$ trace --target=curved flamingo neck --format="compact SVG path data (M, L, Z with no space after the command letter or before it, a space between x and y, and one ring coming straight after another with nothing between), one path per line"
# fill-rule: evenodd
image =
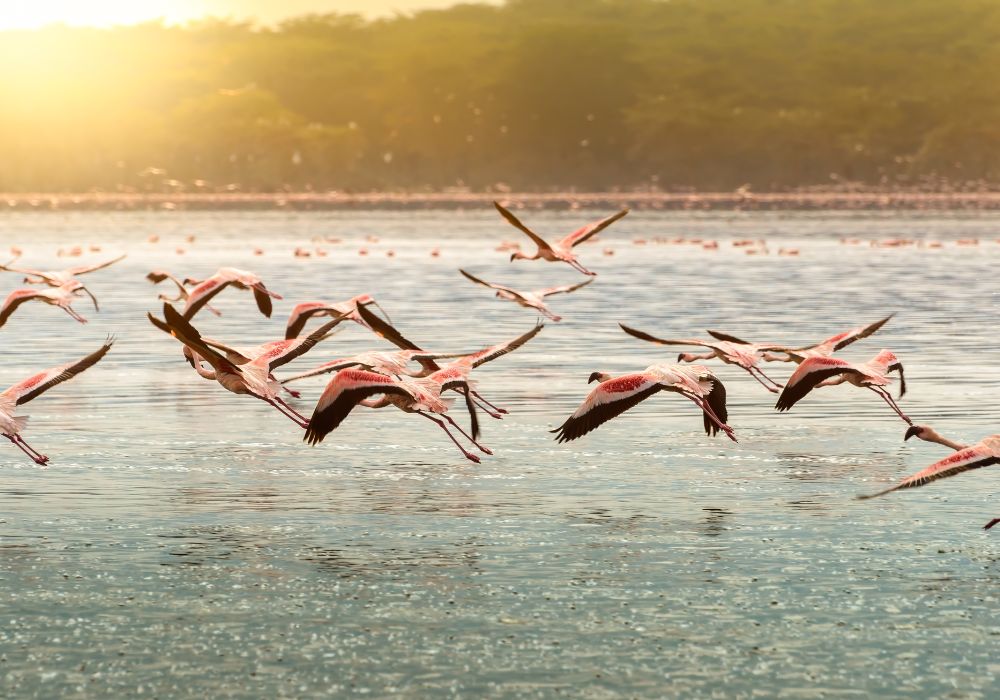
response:
M966 445L952 441L942 436L933 429L930 428L916 435L916 436L922 440L941 444L955 450L965 449Z

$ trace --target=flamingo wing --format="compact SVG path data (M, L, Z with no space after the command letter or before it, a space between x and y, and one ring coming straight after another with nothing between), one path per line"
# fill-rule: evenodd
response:
M865 376L863 372L854 367L851 363L833 357L813 357L805 360L799 365L788 380L779 397L775 407L779 411L787 411L819 384L824 381L837 376L848 375Z
M126 253L115 258L103 262L90 265L73 267L69 268L65 271L68 275L75 276L91 272L105 268L120 261L126 257Z
M859 340L866 338L878 331L892 318L894 314L890 315L874 323L864 326L856 327L844 332L832 336L812 345L800 347L794 349L801 350L805 350L823 346L832 346L831 352L836 352Z
M362 366L369 367L364 361L358 358L344 358L321 364L314 368L305 372L280 380L284 384L306 378L338 371L352 367Z
M358 305L357 310L359 315L362 319L376 335L384 338L398 347L405 350L412 350L421 351L420 347L407 339L393 326L373 313L363 305ZM426 370L430 372L436 371L442 368L432 359L421 356L413 358Z
M897 484L889 488L873 494L859 496L860 500L881 496L902 489L919 487L931 482L956 475L963 472L1000 463L1000 456L981 443L961 450L904 479Z
M495 345L484 349L465 357L462 361L469 363L474 368L496 359L521 347L539 333L545 325L539 322L534 328L518 337L513 340Z
M164 303L163 310L165 320L160 320L148 312L147 316L154 326L174 337L211 365L216 372L226 372L236 374L243 374L239 368L204 342L199 332L190 324L188 320L169 303Z
M0 308L0 328L4 325L8 319L21 304L32 299L42 296L42 293L33 289L23 288L12 291L6 298Z
M309 319L314 316L340 312L328 304L319 302L303 302L294 307L289 317L286 327L285 338L290 339L296 338L301 333Z
M707 329L707 333L714 338L718 340L737 344L750 345L754 344L747 341L743 340L732 335Z
M440 387L439 394L450 390L456 391L463 395L470 416L471 432L474 439L478 439L480 435L480 429L477 410L475 404L472 399L472 390L470 382L466 379L461 377L446 380Z
M578 229L565 237L560 241L560 245L567 247L573 247L585 241L606 228L616 221L626 216L629 212L629 208L624 208L618 212L598 221L586 225Z
M0 265L0 271L7 271L26 275L39 278L47 283L57 286L63 282L47 272L32 269L12 267L8 264L4 265Z
M318 327L308 336L275 342L260 356L253 360L253 364L259 365L271 372L275 369L294 360L307 352L319 342L325 338L332 329L349 315L344 314Z
M725 386L721 381L713 375L708 375L707 379L712 382L712 388L705 397L705 399L712 410L721 422L728 423L727 392ZM707 412L703 412L703 420L706 433L710 436L716 435L721 429L711 418Z
M516 290L512 288L503 285L487 282L474 276L462 269L459 269L459 272L468 279L476 283L489 288L506 292L524 300L524 295Z
M715 348L713 344L708 342L694 339L685 339L675 340L658 338L649 334L629 327L620 323L619 324L623 331L633 336L646 341L659 344L670 345L691 345L704 347Z
M216 274L200 282L189 291L183 313L183 319L190 320L203 307L226 287L233 283L233 280L225 279Z
M565 293L570 293L579 289L593 282L593 277L583 282L575 284L544 288L536 293L540 296L544 297L556 294Z
M604 381L594 388L576 411L560 426L551 432L557 434L556 438L559 443L574 440L592 431L608 421L640 403L648 397L664 389L664 385L658 380L639 373L625 375Z
M114 342L114 338L110 336L99 349L79 360L45 370L7 389L2 395L9 399L15 400L17 405L21 405L30 401L56 385L66 381L96 364L107 354Z
M404 396L416 401L411 391L388 376L363 370L347 369L338 372L331 379L318 401L311 418L303 440L313 445L323 441L326 435L338 427L358 403L371 396L389 394Z
M265 317L270 318L273 310L272 295L266 289L262 283L252 285L253 294L258 308Z
M514 214L504 207L498 202L494 201L494 205L497 210L510 224L524 233L541 249L546 249L551 250L551 246L543 239L523 224Z

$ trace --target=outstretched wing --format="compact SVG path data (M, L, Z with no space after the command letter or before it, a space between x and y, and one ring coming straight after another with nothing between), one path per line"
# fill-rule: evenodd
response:
M266 369L270 372L283 365L288 363L304 354L326 337L331 330L350 314L345 314L320 326L307 336L300 338L275 342L265 353L254 359L252 364L258 365Z
M241 375L241 370L235 365L204 342L199 332L169 303L164 303L163 310L165 320L160 320L148 312L147 316L154 326L174 337L190 349L196 354L206 360L217 372L222 371Z
M40 395L49 389L68 380L99 362L109 351L114 341L114 337L109 337L99 349L83 358L76 361L48 369L10 387L2 394L5 398L16 401L17 405L24 404Z
M900 489L915 488L931 482L956 475L963 472L1000 463L1000 457L981 443L961 450L904 479L896 485L882 491L873 494L858 496L859 500L881 496Z
M787 411L819 384L828 379L847 374L863 376L862 372L846 361L830 357L813 357L805 360L798 366L789 379L779 396L776 406L777 411Z
M358 403L369 397L382 394L394 394L416 399L407 388L386 375L361 370L348 369L340 371L331 379L320 398L314 410L304 437L305 441L313 445L323 441L326 435L340 425Z
M265 317L270 318L273 310L272 296L267 292L262 283L252 287L254 297L258 308Z
M860 326L830 337L814 345L798 349L808 349L821 346L832 345L832 352L838 351L857 341L868 337L876 332L880 329L892 318L894 314L890 315L874 323L864 326Z
M664 389L662 383L643 374L630 374L606 380L593 389L578 409L560 426L549 432L556 433L556 440L561 443L574 440L592 431L604 423L621 414L653 394Z
M620 211L601 220L586 225L578 229L565 237L560 241L561 245L568 247L573 247L585 241L606 228L629 213L629 209L625 208Z
M524 233L541 249L547 249L551 250L551 246L543 239L523 224L514 214L504 207L498 202L494 201L494 206L503 217L512 225Z
M753 345L748 341L746 341L729 334L724 333L711 330L707 330L707 333L714 338L721 341L729 342L746 345Z
M91 265L80 266L68 268L66 271L69 275L74 276L91 272L105 268L125 258L127 254L123 254L118 257L104 262Z
M705 341L693 339L685 339L675 340L658 338L649 334L629 327L620 323L619 324L623 331L635 337L649 342L666 345L678 345L697 346L714 348L714 345Z
M462 269L459 269L459 272L468 279L476 283L489 288L506 292L519 298L524 298L523 294L512 288L502 285L487 282L474 276Z
M305 372L280 380L280 383L284 384L310 377L334 372L352 367L367 366L363 361L357 358L344 358L321 364L314 368Z
M6 298L0 308L0 327L2 327L18 307L25 302L35 298L41 296L41 292L33 289L23 288L12 291Z
M583 282L571 285L567 285L545 288L537 292L538 295L544 297L561 293L570 293L587 285L593 282L595 278L591 278Z
M713 375L711 375L712 388L705 398L710 407L718 419L723 423L728 423L727 392L723 382ZM703 412L703 420L706 433L710 436L715 436L721 429L711 418L707 412Z
M12 267L8 264L5 265L0 265L0 271L8 271L40 278L50 284L58 286L62 281L43 271L29 269Z
M358 305L357 310L359 315L370 328L375 333L402 349L418 351L422 349L407 339L396 329L390 324L379 317L362 305ZM425 357L418 356L414 359L430 372L441 369L439 365L432 359Z
M498 358L515 350L521 347L539 333L545 325L539 322L534 328L511 341L495 345L484 349L465 357L464 361L469 363L474 368Z
M217 275L213 276L197 284L194 288L189 291L183 313L183 319L190 320L203 307L226 287L232 283L232 280L224 279Z

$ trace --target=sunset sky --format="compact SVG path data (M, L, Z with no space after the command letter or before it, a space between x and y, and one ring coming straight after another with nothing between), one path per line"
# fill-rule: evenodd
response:
M169 23L180 23L209 16L255 19L268 24L288 17L310 13L349 12L371 16L390 15L396 12L410 12L422 9L447 7L456 4L458 0L140 0L29 0L24 2L6 3L0 15L0 29L35 28L57 22L73 25L106 26L118 24L129 24L161 18Z

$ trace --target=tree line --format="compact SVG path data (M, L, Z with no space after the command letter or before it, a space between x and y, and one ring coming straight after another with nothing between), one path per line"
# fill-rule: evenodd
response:
M746 185L761 191L815 186L980 187L1000 180L1000 2L993 0L510 0L502 6L471 4L372 21L349 15L308 15L271 27L213 20L179 27L156 23L101 29L54 26L39 30L0 32L0 191L235 190L239 191L424 189L523 190L640 188L726 190Z

